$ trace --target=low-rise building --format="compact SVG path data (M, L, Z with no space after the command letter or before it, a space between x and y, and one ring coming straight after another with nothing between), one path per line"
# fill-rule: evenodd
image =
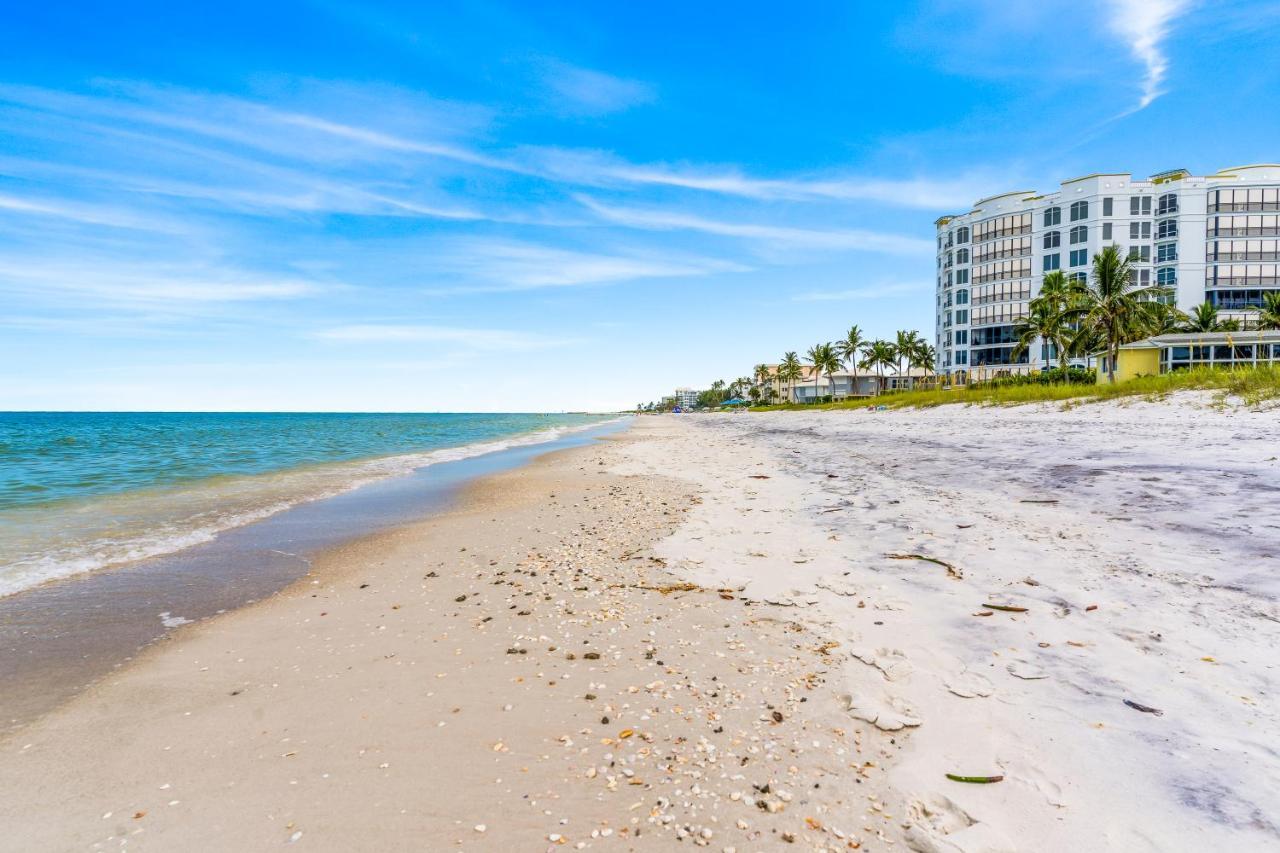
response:
M914 367L900 373L889 370L882 375L866 371L853 372L846 370L837 371L829 377L825 374L814 375L812 367L804 365L802 375L791 387L777 378L777 365L772 365L771 370L771 385L775 400L779 402L808 403L818 398L833 397L838 400L852 398L871 397L883 392L910 389L935 380L936 376L928 370Z
M1280 330L1259 331L1165 334L1122 345L1119 349L1116 360L1115 378L1118 382L1146 375L1153 375L1200 366L1224 367L1280 365ZM1109 370L1109 357L1104 351L1095 355L1100 381L1105 381Z

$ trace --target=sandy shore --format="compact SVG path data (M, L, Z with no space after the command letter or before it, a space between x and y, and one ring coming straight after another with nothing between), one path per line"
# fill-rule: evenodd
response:
M1171 402L996 409L948 407L921 412L826 412L689 418L682 429L694 437L639 446L634 469L684 471L709 497L658 551L695 582L745 588L745 593L795 607L807 624L841 642L842 690L851 716L898 738L905 747L887 768L887 810L898 816L907 846L919 850L1280 850L1280 728L1275 705L1276 643L1280 633L1280 452L1275 411L1218 410L1194 394ZM954 782L947 775L1004 777L992 785Z
M329 553L306 580L265 602L186 629L60 709L0 742L0 847L17 850L190 849L440 850L663 849L681 844L751 850L798 842L804 848L846 849L893 828L889 818L862 819L882 755L827 695L834 660L828 641L780 608L680 582L650 548L675 529L699 499L689 484L661 477L611 474L654 437L635 434L545 458L531 466L482 481L451 513Z
M1273 698L1280 605L1280 480L1275 413L1213 410L1191 397L1176 402L1080 406L643 418L625 435L482 481L450 513L331 552L306 580L266 602L184 630L64 707L0 742L0 847L24 850L125 849L508 850L619 849L1002 851L1280 849L1280 732ZM980 785L948 779L946 774L1001 779Z

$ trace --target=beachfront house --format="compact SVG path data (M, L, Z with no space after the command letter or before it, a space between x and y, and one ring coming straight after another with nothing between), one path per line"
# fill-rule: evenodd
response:
M934 381L933 374L921 368L911 368L900 373L887 369L882 377L873 372L861 370L855 374L847 370L838 371L829 378L823 373L815 378L811 367L804 365L802 376L791 388L777 379L777 365L771 367L771 381L775 399L782 402L811 403L816 398L833 397L838 400L876 396L878 385L881 393L918 387Z
M1178 333L1155 336L1120 346L1116 363L1116 381L1123 381L1145 375L1153 375L1194 367L1232 367L1266 365L1280 365L1280 330L1264 331L1195 333ZM1109 363L1107 353L1101 352L1094 355L1100 378L1108 373Z

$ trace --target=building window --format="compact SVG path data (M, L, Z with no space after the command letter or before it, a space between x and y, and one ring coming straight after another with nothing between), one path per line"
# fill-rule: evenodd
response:
M1060 254L1054 253L1043 256L1043 271L1046 272L1059 269L1060 267Z
M1105 217L1109 217L1113 215L1113 198L1109 197L1105 197L1102 201L1102 215Z
M1105 242L1113 239L1113 223L1104 223L1102 226L1102 240Z
M1158 263L1173 262L1177 260L1177 243L1165 243L1157 246L1156 251L1156 259Z
M1067 275L1068 281L1071 281L1083 283L1087 282L1087 274L1083 272L1074 272Z
M957 290L955 294L955 304L960 305L969 304L969 292L966 290Z
M972 238L974 243L984 242L989 240L1026 234L1030 234L1032 229L1031 212L1017 214L1011 214L994 218L978 223L973 227Z
M1134 246L1130 247L1128 258L1131 262L1136 262L1149 263L1151 260L1151 247L1148 245L1143 245L1139 246Z
M1157 215L1168 215L1178 212L1178 199L1176 194L1170 193L1159 197L1156 207L1156 211Z
M959 228L956 232L955 242L958 244L967 243L969 240L969 229L966 225Z
M1088 230L1087 226L1075 226L1070 229L1069 236L1069 242L1072 244L1086 243L1088 238Z
M967 345L969 332L966 330L957 330L955 333L955 345Z
M955 354L955 365L963 365L967 364L967 351L957 351Z
M1070 221L1076 221L1083 220L1088 218L1089 207L1088 202L1083 200L1072 203L1070 207Z
M1134 216L1141 215L1151 215L1152 203L1150 196L1135 196L1130 198L1130 215Z
M1073 267L1082 266L1088 264L1088 254L1087 249L1080 249L1070 251L1069 265Z
M969 313L967 309L958 309L955 313L955 324L963 324L968 322L968 317Z
M967 284L969 280L969 269L960 269L955 271L955 284Z
M1046 208L1043 214L1043 225L1046 227L1052 227L1061 224L1061 209L1057 207Z
M1052 249L1060 247L1060 231L1052 231L1045 234L1043 238L1043 249Z
M955 255L955 260L957 264L964 264L969 262L969 249L958 249Z
M1151 235L1151 222L1130 222L1130 240L1145 239L1150 239Z
M1229 189L1210 191L1208 212L1280 211L1280 188L1266 188Z
M1156 283L1161 286L1171 286L1176 285L1177 280L1176 273L1176 268L1172 267L1164 267L1157 270Z
M1216 261L1226 262L1233 261L1280 261L1280 240L1268 239L1266 240L1218 240L1207 243L1206 259L1211 262Z
M1136 286L1146 287L1150 286L1151 280L1151 270L1148 268L1130 269L1130 279L1131 285Z
M1157 239L1173 238L1177 236L1177 219L1162 220L1158 223L1156 233Z

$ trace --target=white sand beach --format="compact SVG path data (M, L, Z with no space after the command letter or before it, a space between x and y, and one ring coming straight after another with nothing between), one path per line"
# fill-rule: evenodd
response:
M884 730L901 749L887 768L888 804L910 848L918 850L1258 850L1280 848L1280 728L1275 711L1276 643L1280 636L1280 451L1276 413L1212 409L1206 398L1188 395L1174 402L991 409L950 406L926 411L781 413L643 422L638 429L662 436L631 469L678 473L697 481L705 500L659 551L695 579L794 607L796 618L823 626L846 645L845 688L851 715ZM953 782L946 774L1005 777L995 785ZM949 565L896 557L929 556Z
M482 481L449 513L333 550L301 582L264 602L183 628L62 707L0 740L0 822L4 849L431 850L722 850L1110 851L1259 850L1280 847L1280 734L1273 695L1280 544L1280 465L1275 413L1215 409L1194 395L1170 402L1038 407L643 417L626 434ZM945 775L1000 778L998 782L954 782Z

